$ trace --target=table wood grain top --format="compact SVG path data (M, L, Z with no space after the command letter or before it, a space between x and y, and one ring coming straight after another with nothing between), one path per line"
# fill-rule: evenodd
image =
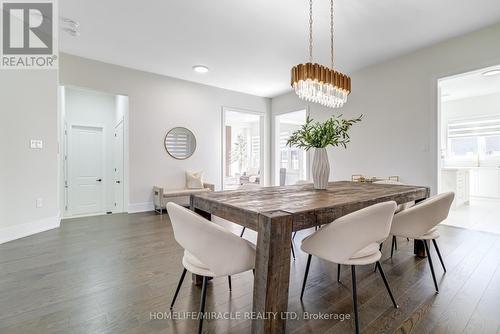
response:
M362 183L346 181L338 182L331 182L326 190L317 190L313 188L313 184L267 187L247 189L211 192L193 195L193 198L221 204L256 213L283 211L290 213L297 213L316 209L333 207L362 202L380 202L394 200L399 204L427 197L429 187L417 186L384 184Z
M313 188L313 184L267 187L211 192L192 195L191 200L192 208L201 210L252 228L256 223L259 214L265 214L270 215L280 213L290 214L294 216L294 225L303 225L293 229L301 229L312 225L325 223L344 215L376 203L393 200L400 204L429 198L430 187L421 186L363 183L344 181L330 182L327 190L317 190Z

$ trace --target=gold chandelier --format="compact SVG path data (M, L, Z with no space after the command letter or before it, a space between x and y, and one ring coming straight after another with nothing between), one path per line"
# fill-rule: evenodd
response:
M312 27L313 23L312 0L309 0L309 62L302 64L298 64L291 69L291 84L299 98L333 108L338 108L343 106L346 102L351 90L351 78L343 73L339 72L334 69L334 19L333 0L330 0L330 34L331 68L317 63L313 63L313 40Z

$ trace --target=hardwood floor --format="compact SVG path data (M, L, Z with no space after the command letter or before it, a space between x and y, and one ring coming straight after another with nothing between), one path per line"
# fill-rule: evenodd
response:
M196 333L197 321L181 319L153 319L167 316L171 299L182 270L181 262L182 250L174 241L168 217L146 213L129 215L122 214L67 220L63 222L61 228L0 245L0 333ZM500 236L481 232L441 226L442 237L438 240L448 271L444 276L436 256L434 261L441 293L435 294L427 260L414 257L412 253L412 243L402 239L398 240L399 250L389 259L390 243L384 246L383 266L400 308L394 309L380 277L370 265L357 269L361 328L364 333L500 333ZM313 258L303 302L298 300L307 257L299 250L301 238L312 231L298 232L294 242L297 259L292 262L289 310L301 317L305 313L343 314L350 316L352 309L350 270L345 265L341 276L342 284L336 283L336 265ZM251 312L253 275L249 272L232 277L232 292L229 292L226 278L218 278L211 281L208 288L206 312L233 312L234 320L207 320L203 329L208 333L250 333L250 320L236 319L235 312ZM325 319L313 320L299 319L287 321L287 333L353 333L352 320ZM200 290L186 279L176 302L174 311L198 311ZM247 229L245 237L255 240L255 233ZM232 226L235 233L239 233L240 227Z

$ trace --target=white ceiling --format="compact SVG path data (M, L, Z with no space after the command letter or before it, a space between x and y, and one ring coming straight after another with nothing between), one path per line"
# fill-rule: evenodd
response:
M80 36L75 38L61 32L60 49L64 52L138 69L260 96L273 97L289 90L289 72L292 65L307 61L308 0L302 0L162 0L131 1L127 0L64 0L59 2L61 15L80 22ZM337 68L344 72L350 72L366 66L500 21L500 0L336 0L336 40ZM329 0L316 0L314 5L315 19L315 60L329 65ZM208 74L193 73L192 66L196 64L202 64L211 68Z
M492 76L482 76L484 72L494 69L500 69L500 63L498 66L482 69L440 80L441 95L444 102L449 101L478 96L489 95L489 94L500 93L500 74Z

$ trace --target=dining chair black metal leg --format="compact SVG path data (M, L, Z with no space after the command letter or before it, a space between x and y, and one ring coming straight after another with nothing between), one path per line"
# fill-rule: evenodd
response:
M356 279L356 275L355 266L351 264L352 280L352 290L353 304L355 323L355 334L359 334L359 324L358 313L357 296Z
M240 234L240 237L242 237L245 231L246 227L243 227L243 228Z
M398 245L396 236L393 236L395 247L396 252L398 249Z
M429 247L428 242L427 240L423 240L425 248L425 252L426 251L429 264L436 291L436 293L439 293L439 290L436 278L431 255Z
M173 299L171 303L170 309L174 308L173 307L177 297L180 289L182 285L184 279L187 271L188 270L184 268L177 286Z
M379 248L380 253L382 251L383 243L384 242L380 243ZM377 266L375 263L374 268L374 272L378 271L377 270Z
M200 307L199 319L198 334L202 334L202 330L204 315L205 306L206 296L207 285L208 281L208 277L204 276L203 279L203 284L201 296Z
M291 241L291 249L293 260L297 259L295 257L295 253L293 243L293 241Z
M312 256L310 253L308 256L305 273L304 276L302 288L300 298L300 300L302 300L305 289L307 279L310 266L310 264Z
M396 308L400 308L399 307L396 302L390 287L386 278L385 274L379 261L377 261L376 264L377 268L378 266L379 271L384 283L386 288L388 292L394 307Z
M341 280L340 282L341 268L341 264L338 264L337 267L337 282L339 282L340 284Z
M231 277L232 276L228 275L228 280L229 290L231 293L232 289L232 284Z
M396 237L394 236L392 237L391 252L391 259L393 256L394 250L396 243Z
M442 267L444 271L445 272L446 272L446 268L439 249L437 243L435 239L433 239L433 244L435 248L439 259L441 263Z
M293 234L292 239L293 240L294 240L297 233L296 230Z

